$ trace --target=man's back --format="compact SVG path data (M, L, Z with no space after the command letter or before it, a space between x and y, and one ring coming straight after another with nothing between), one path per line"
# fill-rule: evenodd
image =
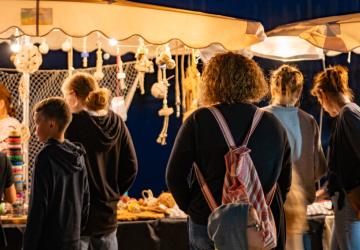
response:
M24 250L33 249L64 249L75 250L80 249L80 236L82 224L86 223L89 206L89 189L84 158L85 152L83 148L75 145L67 141L61 143L56 140L49 139L36 158L35 167L33 178L28 219L27 226L24 238Z

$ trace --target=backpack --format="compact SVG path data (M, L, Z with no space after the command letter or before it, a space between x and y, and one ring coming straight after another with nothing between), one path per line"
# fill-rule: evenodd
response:
M251 150L247 146L249 139L260 121L264 111L257 109L254 116L251 127L246 136L244 141L241 146L237 147L226 122L224 118L218 109L214 107L210 107L209 109L215 118L223 134L229 149L225 156L226 173L225 174L222 195L222 205L218 206L198 166L194 162L194 167L195 173L203 194L212 212L208 219L208 232L210 239L214 242L216 249L223 250L247 249L252 250L266 250L275 248L277 244L277 236L275 222L270 207L275 192L276 186L275 184L265 198L264 192L252 160L250 154Z

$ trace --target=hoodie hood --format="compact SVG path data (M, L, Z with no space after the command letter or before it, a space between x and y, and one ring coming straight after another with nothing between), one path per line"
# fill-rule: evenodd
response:
M110 109L107 114L103 116L94 116L90 114L86 111L82 111L78 113L78 117L75 115L72 120L77 120L79 117L79 122L81 121L86 124L86 128L84 128L84 134L86 129L86 135L94 135L89 138L92 142L94 147L101 151L105 150L106 151L114 145L114 144L119 142L119 138L121 133L121 128L123 127L121 118L112 111Z
M84 160L85 150L81 144L75 144L67 140L62 143L54 139L49 139L45 145L46 151L48 151L49 158L57 165L68 171L73 172L81 171L84 168L85 164Z

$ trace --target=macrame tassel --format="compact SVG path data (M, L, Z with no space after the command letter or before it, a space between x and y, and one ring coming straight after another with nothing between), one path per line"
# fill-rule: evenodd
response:
M84 68L86 68L88 65L88 59L89 53L87 51L87 37L84 37L83 40L83 47L81 55L82 57L82 63Z
M157 139L157 143L161 144L162 145L166 145L166 141L168 128L169 124L169 119L170 115L174 112L173 108L167 106L167 102L165 98L164 101L163 108L158 112L159 116L164 116L164 120L162 129Z
M98 46L96 54L97 58L96 63L96 70L94 74L95 79L99 81L100 80L104 77L104 73L102 71L103 62L102 55L102 50L101 48L102 44L99 40L97 44Z
M175 63L171 58L171 54L169 55L168 56L169 53L164 56L164 54L158 54L157 52L158 56L156 59L158 66L158 83L162 84L165 88L163 100L163 105L162 109L159 110L158 115L164 117L164 120L162 129L157 139L157 143L161 144L162 145L166 145L166 141L168 128L169 124L169 119L170 115L174 112L173 108L169 107L168 108L167 101L168 87L169 85L168 80L166 76L166 71L167 67L172 69Z
M179 84L178 69L178 50L177 50L175 58L176 67L175 68L175 97L176 113L176 117L178 118L180 117L181 105L180 88Z
M117 79L119 79L120 83L120 88L122 91L126 89L125 81L126 75L123 70L123 63L121 59L120 50L121 49L117 48L117 54L116 58L117 64Z
M73 49L71 48L68 52L68 75L71 76L73 72L74 68L73 67Z
M185 51L182 55L181 60L181 83L182 99L182 106L183 112L186 112L186 98L185 83L184 81L185 77Z

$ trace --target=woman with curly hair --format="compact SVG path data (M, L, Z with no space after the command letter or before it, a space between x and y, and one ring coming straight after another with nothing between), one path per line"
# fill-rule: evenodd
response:
M221 205L223 183L226 169L224 160L224 156L229 149L221 131L211 112L206 106L192 113L183 124L179 131L168 163L166 175L167 184L180 208L189 214L189 240L191 249L214 249L214 244L210 239L207 233L207 224L210 210L201 191L199 184L191 178L188 182L188 177L192 171L193 162L197 164L203 175L217 203ZM252 60L238 54L227 53L214 56L205 67L200 88L200 96L202 105L215 107L224 117L238 146L243 141L248 131L257 108L253 103L262 99L269 90L260 67ZM285 130L273 114L265 112L262 117L248 144L251 151L251 156L265 194L278 182L279 187L271 206L278 229L281 235L278 241L278 249L284 249L284 221L282 207L291 183L291 165L290 150Z
M293 177L292 184L285 207L287 234L287 249L295 249L299 250L303 249L302 236L306 229L306 206L315 201L315 183L326 173L326 163L323 151L321 145L318 125L313 117L304 111L297 107L303 88L304 79L302 73L296 67L284 64L272 72L270 80L271 94L271 104L264 109L274 114L279 120L286 130L291 149L291 156L293 164Z
M328 178L327 193L331 196L334 203L335 219L334 233L332 237L331 250L339 249L344 250L360 249L360 214L359 207L352 207L352 197L356 199L360 202L360 120L360 107L353 102L353 93L348 84L348 72L346 68L342 66L336 66L325 69L326 70L317 74L314 79L313 87L311 91L312 95L316 96L323 109L336 119L332 130L330 140L329 169Z

